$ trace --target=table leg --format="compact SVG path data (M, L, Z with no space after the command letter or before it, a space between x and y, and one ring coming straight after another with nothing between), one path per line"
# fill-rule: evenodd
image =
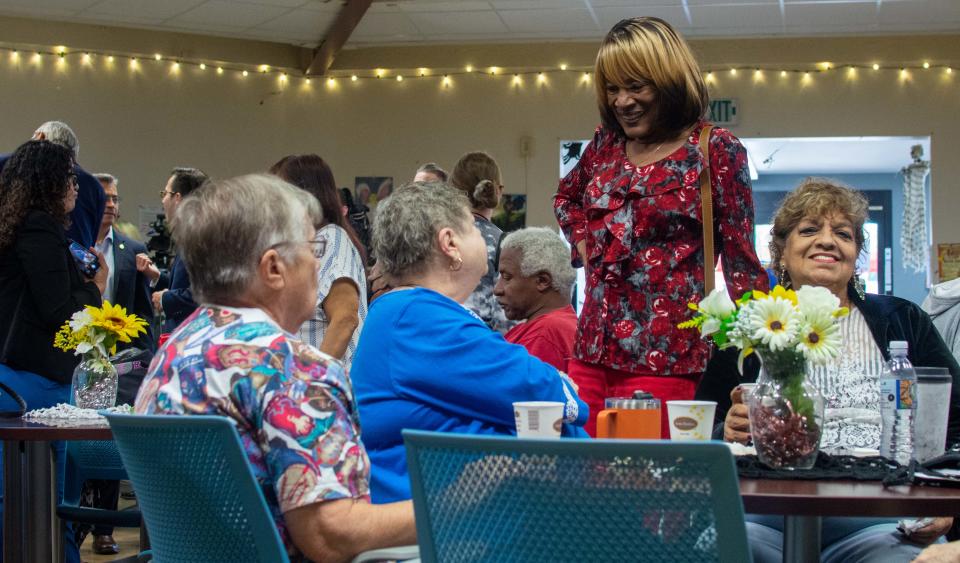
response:
M54 458L50 441L32 441L25 443L26 473L26 495L31 501L31 509L26 518L26 560L32 563L45 563L53 561L53 531L57 528L54 524L55 512L56 488Z
M783 562L788 563L819 563L820 557L821 531L822 517L816 516L785 515L783 542Z
M24 560L23 539L23 519L25 515L23 480L22 453L23 443L18 441L3 441L3 492L4 496L3 511L3 561L10 563L20 563Z

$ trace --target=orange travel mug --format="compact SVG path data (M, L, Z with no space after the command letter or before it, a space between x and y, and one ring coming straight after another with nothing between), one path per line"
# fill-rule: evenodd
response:
M661 439L661 422L660 418L661 406L660 400L642 391L636 391L633 397L612 397L605 400L605 409L598 414L596 438L645 439Z

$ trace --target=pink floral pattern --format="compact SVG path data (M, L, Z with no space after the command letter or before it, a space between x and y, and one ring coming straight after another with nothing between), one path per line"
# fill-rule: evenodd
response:
M588 256L580 257L574 247L573 264L580 267L584 259L588 267L584 306L579 320L575 354L579 360L637 374L652 375L683 375L703 372L711 350L695 331L677 329L676 325L689 317L687 303L704 298L703 244L699 178L704 162L699 147L700 122L680 148L658 162L636 168L626 156L624 138L600 126L574 169L561 181L553 204L560 225L571 244L584 240ZM767 276L760 264L753 247L753 203L745 148L729 131L717 127L710 134L710 170L714 206L715 256L721 256L728 291L737 298L748 290L769 288Z

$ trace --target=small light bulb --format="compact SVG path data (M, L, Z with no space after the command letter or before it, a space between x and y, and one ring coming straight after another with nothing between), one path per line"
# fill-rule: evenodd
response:
M113 55L107 57L107 62L112 64L114 62L115 58L116 57L112 56Z
M760 69L756 69L754 74L754 78L757 80L761 79L763 76L763 74L761 70Z
M356 82L358 80L358 76L354 74L355 75L351 75L351 81Z
M520 74L514 74L513 79L513 81L512 81L514 85L518 85L521 83L521 79L519 75Z
M155 60L158 61L162 60L162 58L161 54L157 53L154 56Z
M12 61L16 61L19 57L19 52L18 54L17 50L13 50L11 53L10 57Z
M258 67L259 72L264 73L268 72L269 68L269 65L263 64Z
M712 71L709 71L706 73L706 77L705 77L707 81L712 81L714 77L714 73Z
M138 65L138 60L135 58L131 58L129 65L131 69L137 69Z
M172 68L174 71L178 71L180 68L180 63L176 61L172 64Z
M279 78L280 82L286 82L287 78L287 74L286 73L282 73Z
M901 79L905 79L908 77L908 73L906 69L905 68L901 68L900 71L900 75Z
M248 72L247 70L243 70L242 72L242 76L245 77L247 77L249 73Z
M924 69L929 69L930 67L930 63L928 62L924 62L922 66L923 66Z
M945 70L946 73L948 74L952 74L953 72L953 71L952 67L947 67Z
M735 68L731 68L730 70L730 74L734 76L737 74L737 69Z
M84 63L89 64L91 60L91 55L88 53L84 53L82 60Z
M494 66L492 67L490 67L489 71L491 75L497 75L500 69L498 67Z
M217 74L223 74L224 70L222 67L218 66L216 70L217 72Z
M424 77L426 75L427 69L425 68L420 68L419 71L419 75L420 77Z
M42 56L40 52L38 52L34 54L33 59L34 62L40 62L42 58Z
M590 73L586 72L584 72L582 76L582 82L589 82L590 78Z
M541 72L542 73L538 73L538 82L542 83L546 81L546 76Z
M568 67L567 64L561 64L559 68L563 71L566 71Z
M334 78L332 77L331 77L327 79L327 86L332 88L333 87L335 86L336 82Z
M306 85L310 85L312 82L311 77L310 79L309 77L305 79L305 83Z
M199 66L200 69L202 70L206 70L207 67L206 67L205 63L201 63Z
M56 49L56 53L62 56L66 53L66 47L64 46L57 46Z
M875 71L880 69L880 65L876 63L875 62L872 66L873 70L875 70Z
M448 75L444 75L442 83L443 86L446 87L450 86L451 82L451 80Z
M465 67L465 71L468 73L473 72L473 67L472 65L468 65Z
M398 74L396 77L396 80L399 82L403 81L403 76Z

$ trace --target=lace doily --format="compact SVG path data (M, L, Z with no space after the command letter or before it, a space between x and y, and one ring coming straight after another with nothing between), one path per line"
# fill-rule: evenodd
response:
M36 409L29 411L23 415L23 419L92 420L103 420L102 412L110 414L132 414L132 408L128 405L122 405L100 410L83 408L78 407L64 403L60 403L53 407Z

